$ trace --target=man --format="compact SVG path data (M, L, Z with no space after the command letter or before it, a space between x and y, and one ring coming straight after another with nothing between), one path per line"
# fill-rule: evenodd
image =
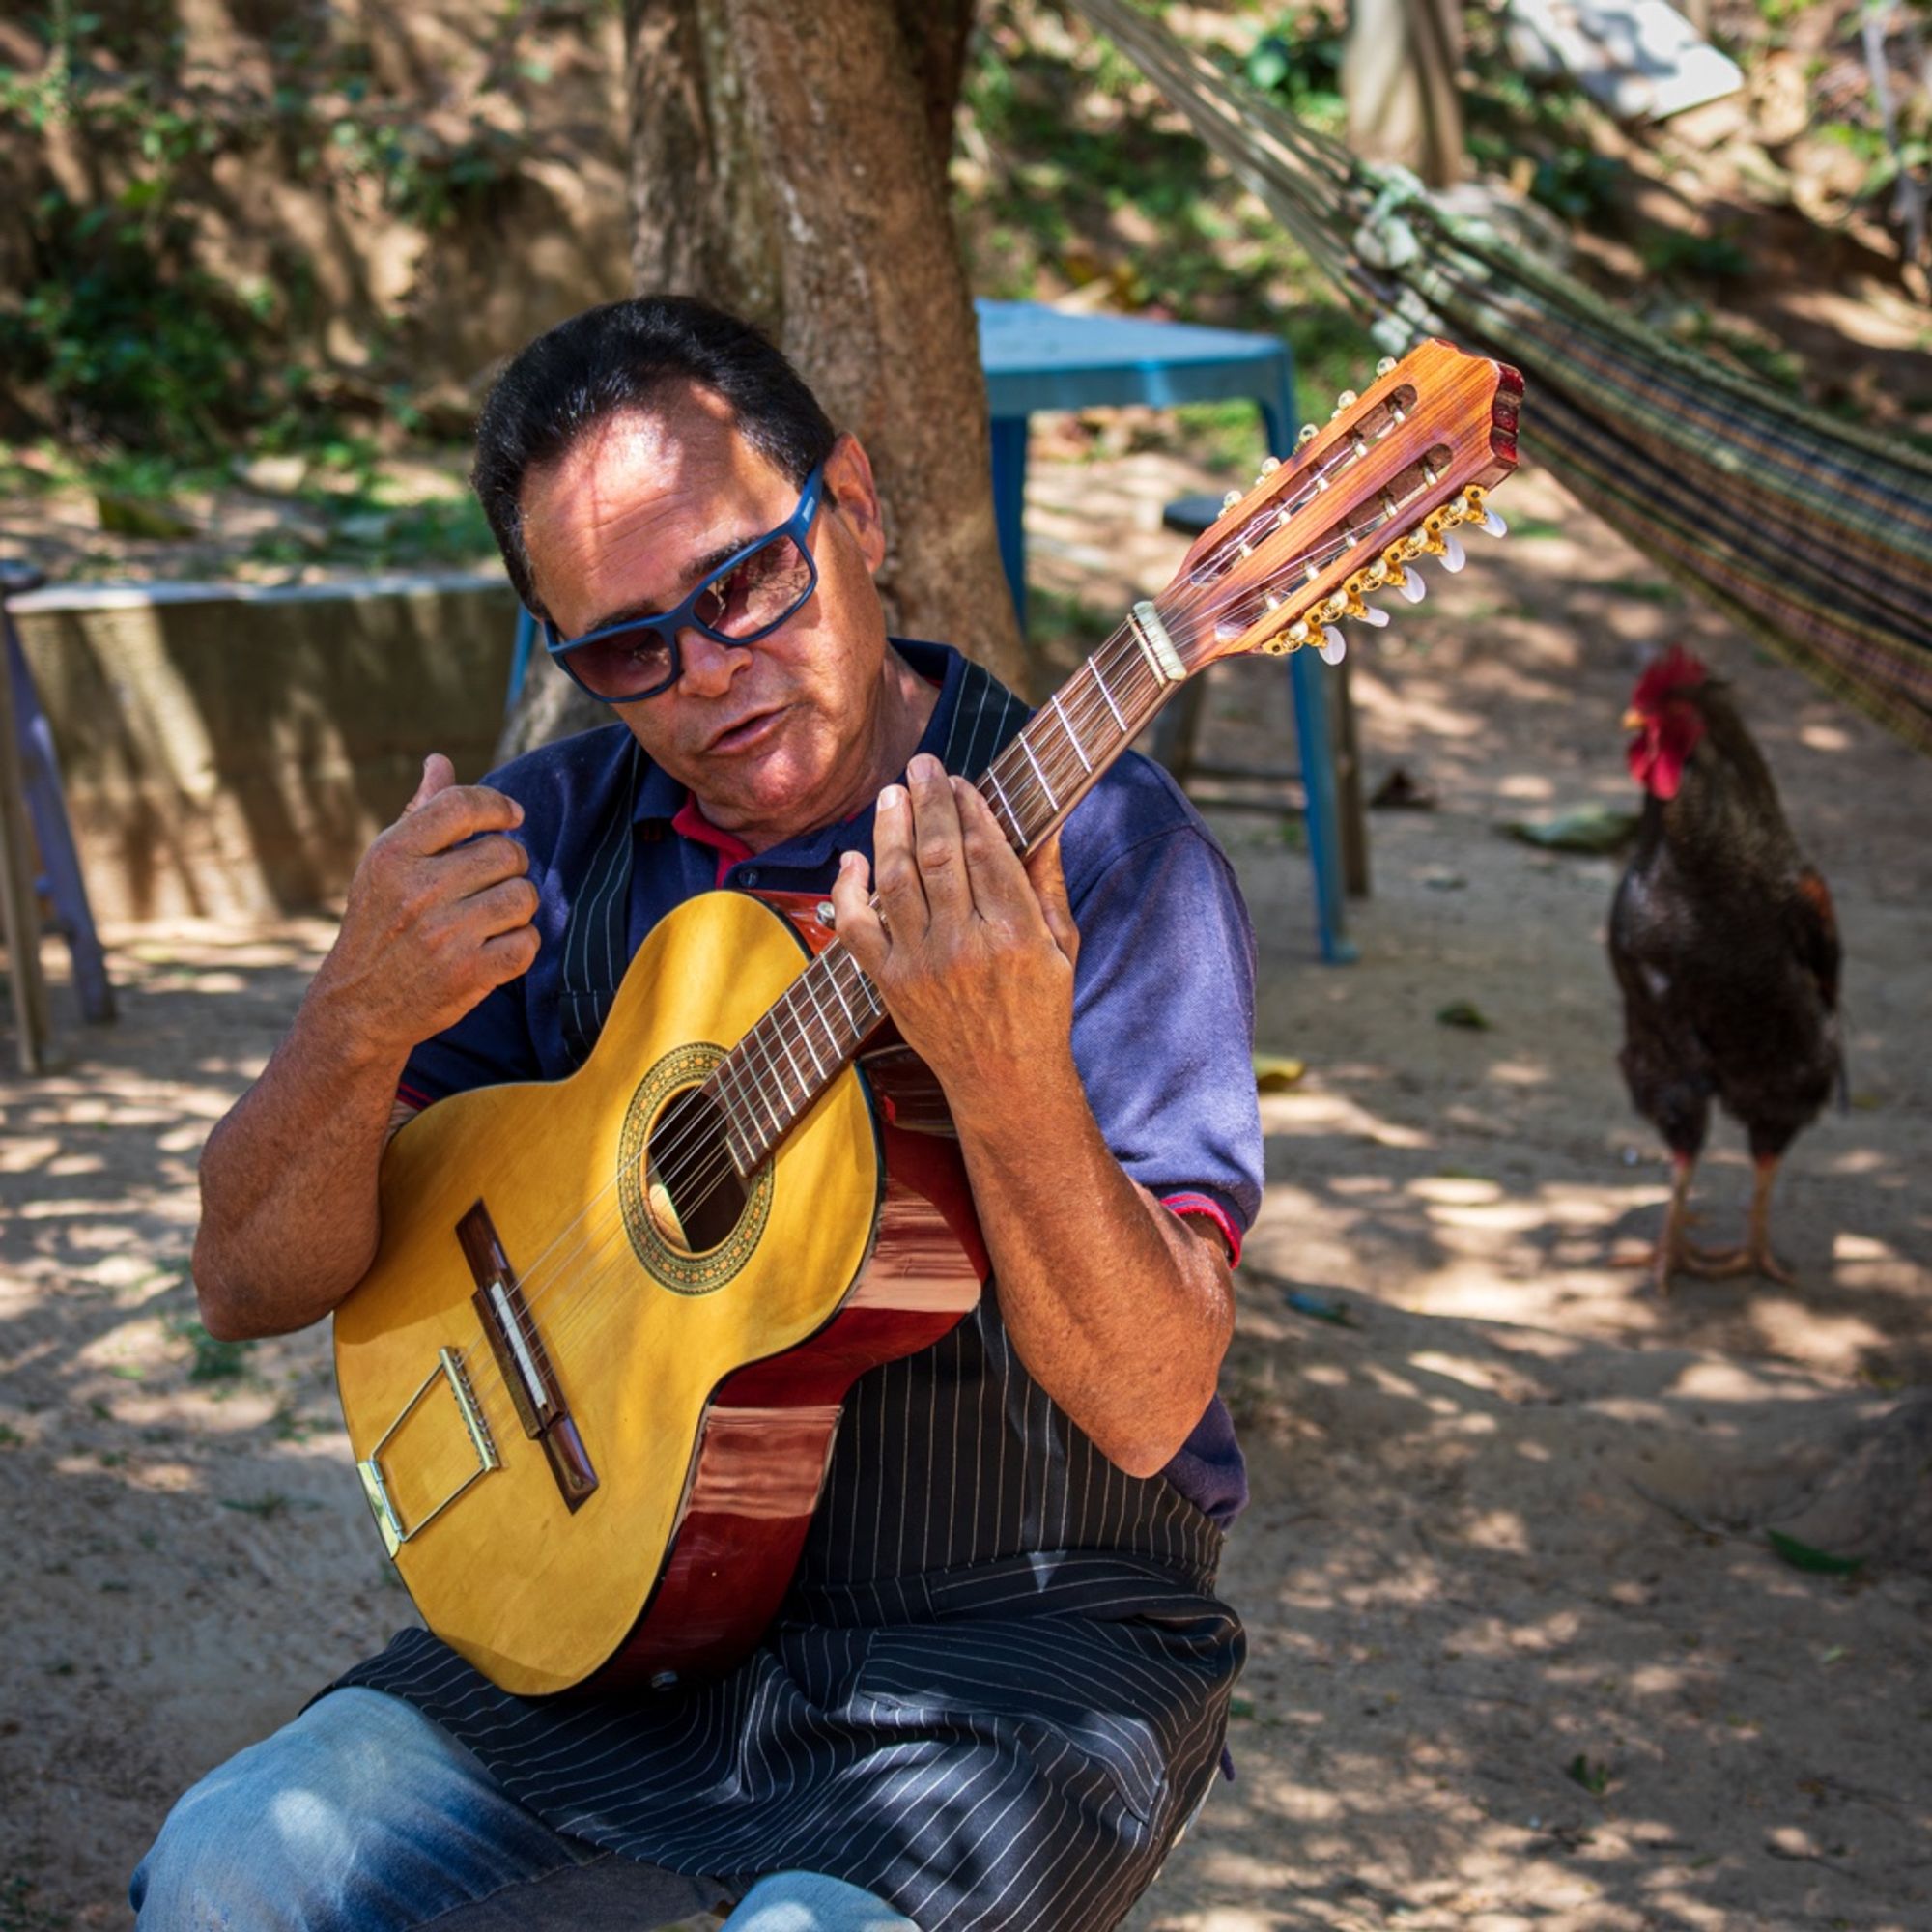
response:
M432 755L414 797L358 867L338 939L270 1065L208 1142L195 1271L207 1326L223 1337L286 1331L327 1314L365 1273L378 1242L377 1167L393 1118L485 1081L561 1077L589 1051L626 959L668 908L715 884L830 893L841 936L948 1094L995 1277L978 1311L942 1342L854 1385L793 1593L763 1645L726 1679L652 1695L520 1700L499 1691L425 1631L412 1631L181 1801L132 1886L142 1924L354 1928L585 1925L602 1899L632 1927L740 1898L731 1925L1105 1928L1144 1888L1211 1779L1242 1639L1212 1587L1221 1532L1246 1489L1214 1378L1232 1323L1230 1255L1259 1200L1260 1145L1251 1071L1252 936L1226 863L1164 774L1131 757L1102 780L1028 874L969 780L1025 719L1017 699L950 650L889 641L871 580L886 548L869 465L760 336L699 303L655 298L593 310L537 339L504 372L480 420L475 481L516 585L564 666L622 721L531 754L472 788Z

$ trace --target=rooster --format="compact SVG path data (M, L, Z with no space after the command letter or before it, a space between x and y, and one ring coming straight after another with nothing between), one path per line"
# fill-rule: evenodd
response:
M1650 1272L1657 1293L1667 1293L1673 1269L1706 1277L1755 1273L1788 1284L1792 1278L1771 1251L1768 1212L1778 1164L1794 1138L1814 1120L1843 1077L1837 1011L1840 944L1827 883L1803 856L1786 822L1770 771L1719 681L1690 654L1676 647L1644 669L1625 717L1630 770L1646 793L1634 854L1616 887L1607 948L1626 1009L1621 1065L1634 1106L1658 1127L1672 1156L1674 1184ZM1746 1127L1756 1171L1746 1243L1727 1253L1695 1248L1684 1236L1690 1179L1704 1144L1713 1097Z

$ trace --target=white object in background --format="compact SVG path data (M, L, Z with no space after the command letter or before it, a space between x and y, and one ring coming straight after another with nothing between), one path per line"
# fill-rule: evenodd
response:
M1743 72L1733 61L1703 40L1680 12L1662 0L1508 0L1508 46L1518 65L1532 74L1563 70L1573 75L1595 99L1620 120L1661 119L1726 96L1743 86Z

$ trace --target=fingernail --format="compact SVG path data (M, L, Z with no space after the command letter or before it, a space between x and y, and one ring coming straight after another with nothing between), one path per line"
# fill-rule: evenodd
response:
M939 760L931 754L920 753L909 764L909 775L917 778L923 781L943 777L944 772Z
M884 788L879 796L878 809L882 811L897 810L903 803L905 796L904 790L896 784L890 784Z

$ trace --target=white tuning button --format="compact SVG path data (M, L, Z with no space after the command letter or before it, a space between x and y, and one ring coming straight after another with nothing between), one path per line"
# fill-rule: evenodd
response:
M1464 566L1466 557L1459 539L1452 533L1444 532L1443 539L1442 562L1445 569L1452 574L1459 573Z
M1427 585L1422 574L1411 565L1405 565L1401 578L1396 581L1396 586L1402 596L1412 605L1421 603L1427 595Z
M1332 625L1324 625L1321 632L1322 639L1319 653L1323 662L1331 666L1339 665L1345 658L1347 651L1346 641L1339 629Z
M1493 509L1486 508L1480 521L1482 528L1492 537L1500 538L1507 534L1508 525Z
M1390 621L1388 611L1377 605L1365 603L1360 613L1360 619L1374 628L1386 627Z
M1242 492L1236 489L1231 489L1224 496L1221 506L1223 513L1231 509L1241 500Z
M1258 481L1265 478L1270 475L1282 466L1279 458L1269 455L1262 462L1258 475Z

